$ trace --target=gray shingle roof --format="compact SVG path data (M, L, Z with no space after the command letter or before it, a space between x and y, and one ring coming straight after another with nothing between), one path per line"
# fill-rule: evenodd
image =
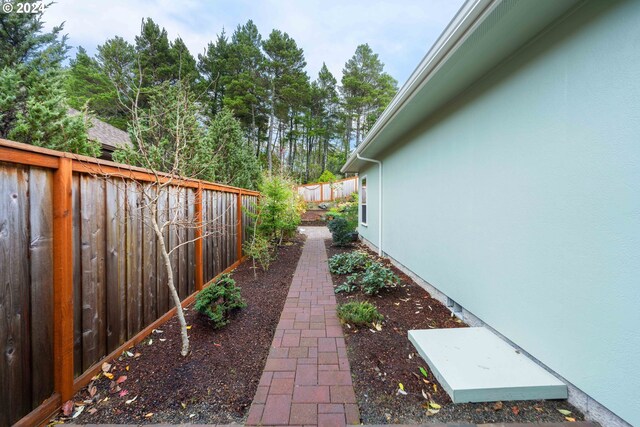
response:
M105 122L94 117L90 119L92 126L88 131L88 135L90 140L96 141L102 144L103 149L110 151L114 151L117 146L124 145L132 145L130 138L127 132L121 130ZM69 115L74 116L82 113L77 110L70 108L68 110Z

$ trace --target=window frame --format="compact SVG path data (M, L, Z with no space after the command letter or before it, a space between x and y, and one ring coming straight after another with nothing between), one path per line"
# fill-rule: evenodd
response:
M367 205L368 207L367 198L367 175L365 175L360 178L359 182L360 186L359 200L360 210L360 224L363 226L368 227L368 212ZM365 212L363 216L363 214L363 207Z

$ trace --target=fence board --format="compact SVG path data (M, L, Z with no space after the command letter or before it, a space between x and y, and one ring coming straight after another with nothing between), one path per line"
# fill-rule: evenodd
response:
M166 284L167 282L167 273L165 264L159 251L156 262L157 282L157 309L158 313L166 313L172 305L169 300L168 288ZM160 227L168 220L168 192L163 188L158 200L158 223ZM163 233L165 245L168 241L168 230L164 228Z
M54 390L53 370L53 277L51 273L53 269L53 229L52 172L30 167L29 176L29 213L30 243L29 248L31 288L31 323L32 373L32 407L38 406L41 402L50 397Z
M187 252L186 254L187 258L187 295L192 294L195 290L195 245L193 241L195 237L195 230L193 226L190 226L186 229L187 233L186 238L190 243L186 246ZM195 191L188 189L186 190L187 198L187 216L189 224L195 224Z
M142 221L143 225L142 254L143 294L142 302L143 308L143 323L145 326L151 323L158 317L157 314L156 296L157 292L157 253L156 245L157 239L150 219L152 211L151 203L155 200L156 192L155 187L151 184L143 184L142 207Z
M99 360L106 352L105 307L104 252L105 245L104 226L104 181L85 175L80 177L81 207L81 215L82 221L81 230L82 294L82 344L83 370L87 369Z
M0 176L0 255L3 261L0 271L0 304L2 308L0 320L0 350L4 360L0 365L0 424L9 425L17 421L21 415L29 412L31 408L30 346L29 291L29 277L28 264L24 262L28 257L28 232L27 228L28 198L28 175L22 167L4 167Z
M126 341L127 337L126 312L127 307L126 300L126 271L125 234L125 189L124 182L120 180L108 179L105 184L106 212L106 274L107 324L107 352L113 351Z
M141 245L142 233L142 221L140 209L140 192L139 185L128 181L126 189L126 233L127 275L127 338L129 339L142 329L142 312L141 308L142 298L142 269L140 268L142 261Z
M186 213L187 209L186 204L187 197L185 188L176 188L177 192L178 206L178 210L177 214L178 224L176 228L178 241L177 255L178 265L178 276L177 287L178 285L180 299L184 299L188 296L187 289L187 273L186 275L187 262L186 258L187 254L187 249L185 243L187 239L186 236L186 227L183 225L186 220Z
M72 233L73 247L73 289L74 333L74 375L77 377L84 371L82 365L82 276L81 253L81 225L82 221L80 211L80 175L74 174L72 178L72 203L73 229Z
M357 191L357 187L358 177L352 177L336 181L333 183L321 183L309 184L298 186L298 194L307 202L326 202L345 198Z

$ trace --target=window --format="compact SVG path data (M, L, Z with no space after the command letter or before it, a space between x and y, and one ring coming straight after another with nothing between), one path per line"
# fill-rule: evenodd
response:
M360 197L361 213L361 221L362 225L367 225L367 180L366 176L361 179Z

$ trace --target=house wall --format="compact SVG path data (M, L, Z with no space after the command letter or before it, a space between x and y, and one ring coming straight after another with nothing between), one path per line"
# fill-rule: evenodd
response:
M383 250L633 426L640 425L640 105L640 2L590 2L586 3L511 58L379 158L384 161L383 204ZM377 165L359 172L368 175L369 227L360 227L361 235L377 245Z

